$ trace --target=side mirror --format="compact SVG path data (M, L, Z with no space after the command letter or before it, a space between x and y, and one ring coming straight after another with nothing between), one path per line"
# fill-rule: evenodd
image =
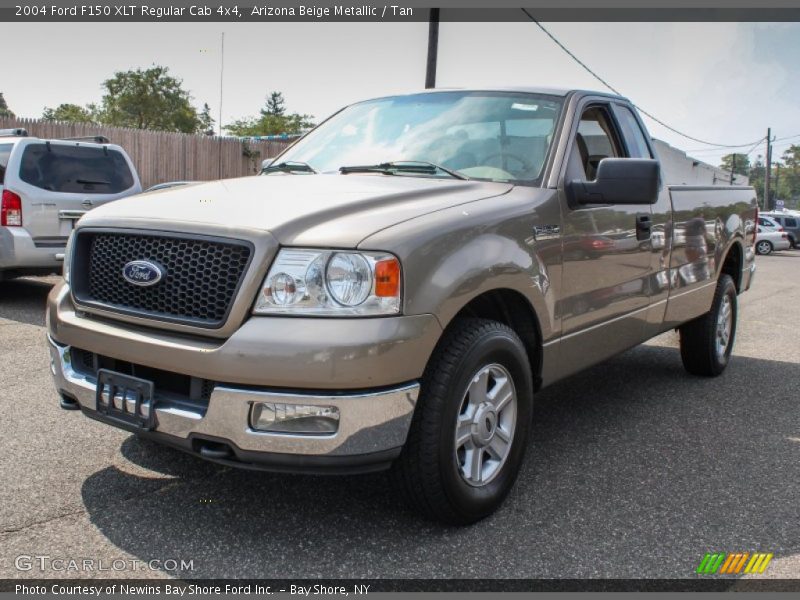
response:
M565 189L570 204L578 205L599 204L655 204L658 199L660 179L660 167L658 161L653 159L605 158L599 162L596 179L592 181L573 180L566 185Z

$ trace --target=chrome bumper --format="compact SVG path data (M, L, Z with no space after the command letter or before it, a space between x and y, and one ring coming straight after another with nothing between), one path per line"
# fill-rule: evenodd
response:
M755 261L751 259L750 264L748 268L746 268L746 281L743 287L744 290L749 290L754 280L756 272L757 267ZM748 251L754 258L754 252L751 250Z
M261 462L256 454L291 455L299 459L314 457L344 458L386 456L399 449L405 442L419 391L419 384L412 383L385 390L349 393L294 393L216 385L204 414L171 403L166 399L157 398L154 432L161 441L192 451L194 442L206 440L231 444L236 459L245 462ZM335 434L311 435L268 433L253 430L249 425L250 410L254 402L265 402L333 406L340 412L339 428ZM48 335L52 374L59 394L77 402L84 413L103 420L97 411L95 378L76 371L73 367L70 347L58 344ZM144 403L141 408L142 417L149 414L150 406ZM133 407L134 399L128 398L128 408ZM208 458L202 451L197 453Z

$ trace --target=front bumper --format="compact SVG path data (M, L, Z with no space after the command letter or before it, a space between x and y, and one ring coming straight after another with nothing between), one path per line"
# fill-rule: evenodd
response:
M61 284L54 287L49 296L46 317L49 333L56 342L136 364L210 380L271 389L354 390L382 388L419 379L442 333L438 320L432 315L414 315L380 318L336 318L250 317L225 340L183 335L164 329L153 329L82 313L73 303L67 285Z
M70 347L59 344L48 335L54 383L59 393L67 402L76 403L87 416L156 440L213 461L240 467L282 471L320 472L363 472L386 468L398 454L405 441L419 391L419 383L410 383L385 389L347 393L301 393L225 385L216 385L205 410L195 410L156 395L155 430L147 432L110 420L97 410L96 397L97 378L74 369ZM250 428L248 419L253 402L267 402L335 406L340 412L339 429L334 435L307 435L259 432ZM143 416L149 415L150 405L144 404L141 409Z
M65 247L38 247L26 229L18 227L0 227L0 271L16 271L25 272L29 271L50 270L54 272L60 271L63 263Z

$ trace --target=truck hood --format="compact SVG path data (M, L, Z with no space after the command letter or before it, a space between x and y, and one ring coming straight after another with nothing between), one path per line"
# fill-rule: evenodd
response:
M513 186L509 184L406 176L321 174L317 175L283 175L248 177L173 188L130 197L95 209L81 219L80 226L105 225L117 221L152 229L181 226L215 226L223 230L246 230L270 233L281 245L345 247L354 248L362 240L378 231L409 219L457 205L507 193Z

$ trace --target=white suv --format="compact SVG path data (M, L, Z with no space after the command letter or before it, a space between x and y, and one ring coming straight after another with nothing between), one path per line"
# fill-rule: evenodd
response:
M60 270L68 237L78 219L89 210L104 203L141 192L141 185L134 165L121 147L109 143L103 138L83 138L79 140L45 140L28 136L24 130L0 130L0 280L20 275L53 273Z

